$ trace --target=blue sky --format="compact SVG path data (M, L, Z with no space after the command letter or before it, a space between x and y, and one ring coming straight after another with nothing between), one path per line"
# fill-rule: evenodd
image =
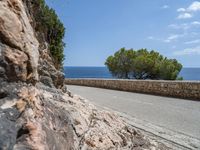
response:
M56 10L57 13L66 28L66 36L64 40L66 44L65 53L66 58L64 64L66 66L104 66L104 63L107 57L123 47L137 49L144 48L156 50L165 56L178 59L182 63L184 67L200 67L200 1L186 0L46 0L48 5Z

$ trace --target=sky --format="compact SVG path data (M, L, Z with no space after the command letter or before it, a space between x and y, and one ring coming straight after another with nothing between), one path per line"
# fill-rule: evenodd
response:
M200 1L186 0L46 0L47 4L55 10L66 28L66 34L64 40L66 44L65 51L65 57L64 66L104 66L104 63L107 57L114 54L118 50L123 47L127 49L132 48L136 50L142 48L146 48L149 50L155 50L159 52L163 55L169 58L174 58L184 65L182 67L200 67Z

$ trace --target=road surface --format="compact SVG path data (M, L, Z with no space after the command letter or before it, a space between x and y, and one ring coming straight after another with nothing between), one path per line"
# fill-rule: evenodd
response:
M109 108L121 112L125 113L133 117L152 123L156 125L161 126L174 131L180 132L195 138L200 139L200 101L195 101L172 98L142 94L126 92L111 90L98 88L79 86L68 85L68 89L73 93L80 95L83 97L100 106Z

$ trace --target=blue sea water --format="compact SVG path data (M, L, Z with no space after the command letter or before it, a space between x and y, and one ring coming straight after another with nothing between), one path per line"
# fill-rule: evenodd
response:
M66 79L67 78L113 78L108 69L106 68L108 67L64 67L64 71ZM183 68L181 71L179 76L183 77L184 80L200 80L200 68Z

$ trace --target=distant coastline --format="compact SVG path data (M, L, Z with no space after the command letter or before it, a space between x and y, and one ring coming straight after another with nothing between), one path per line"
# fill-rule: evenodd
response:
M65 77L68 78L104 78L111 79L113 78L108 69L106 68L108 67L101 66L103 67L99 66L95 67L95 66L76 66L65 66L64 69ZM182 69L179 75L180 76L182 76L184 80L200 80L200 68L186 68L186 67Z

